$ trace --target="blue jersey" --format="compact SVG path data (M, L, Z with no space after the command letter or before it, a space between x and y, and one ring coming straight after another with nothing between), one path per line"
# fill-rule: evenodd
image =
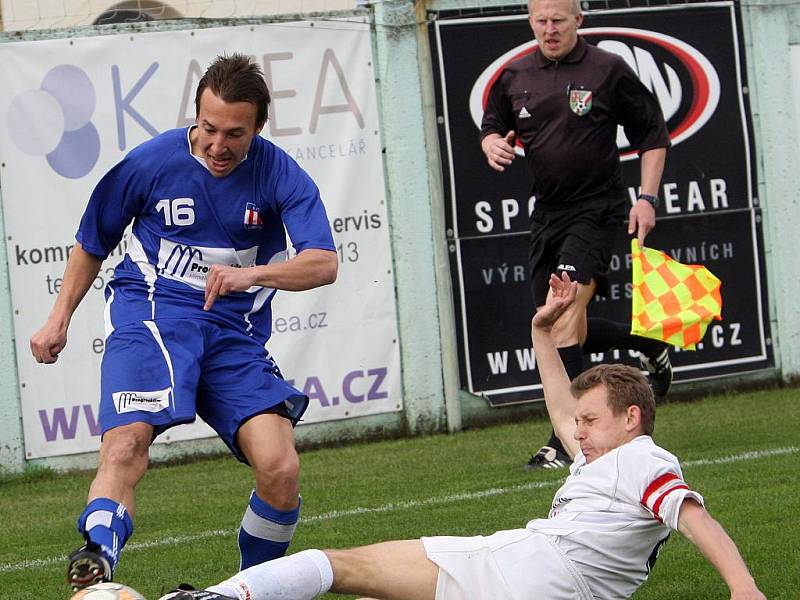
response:
M287 154L260 136L255 136L245 159L228 175L218 179L209 172L203 161L192 155L187 128L168 131L138 146L104 176L93 191L76 236L85 251L103 259L118 245L127 226L133 221L132 234L127 251L106 289L106 332L127 323L164 318L204 318L237 328L265 343L271 332L271 303L275 289L257 287L218 298L210 311L203 311L205 283L212 264L248 267L286 260L286 232L297 252L310 248L335 250L327 216L315 183Z

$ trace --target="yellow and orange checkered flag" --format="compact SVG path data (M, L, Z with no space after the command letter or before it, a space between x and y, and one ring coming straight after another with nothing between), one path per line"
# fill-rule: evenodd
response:
M692 350L703 337L707 327L712 319L720 320L722 306L721 281L702 265L683 265L661 251L648 248L640 248L637 239L633 238L631 244L633 260L632 334L662 340L672 345Z

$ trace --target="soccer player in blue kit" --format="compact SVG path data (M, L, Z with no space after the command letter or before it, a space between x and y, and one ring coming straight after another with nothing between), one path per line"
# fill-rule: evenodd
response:
M133 222L129 245L105 291L106 346L101 369L100 420L102 435L98 469L77 527L86 543L69 556L68 581L75 590L112 578L121 550L133 531L135 488L148 466L149 447L156 436L178 424L193 422L198 414L216 431L237 459L250 465L256 481L238 535L242 569L284 555L301 513L298 483L299 460L294 445L293 427L308 406L308 398L285 381L265 346L271 334L271 301L277 290L303 291L335 282L338 262L325 209L314 181L285 153L259 135L267 119L270 96L260 68L245 55L218 56L197 84L195 126L168 131L136 147L98 182L82 218L55 305L43 327L31 337L31 351L39 363L54 363L65 346L70 318L93 282L104 259L118 245L127 226ZM287 261L286 232L297 254Z

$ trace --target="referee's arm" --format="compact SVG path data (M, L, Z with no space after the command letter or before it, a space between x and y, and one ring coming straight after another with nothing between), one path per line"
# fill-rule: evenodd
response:
M667 148L662 147L649 149L640 155L641 169L641 185L640 194L658 198L658 191L665 164ZM640 246L644 246L645 237L655 228L655 206L646 200L640 199L632 206L629 215L628 235L636 234Z

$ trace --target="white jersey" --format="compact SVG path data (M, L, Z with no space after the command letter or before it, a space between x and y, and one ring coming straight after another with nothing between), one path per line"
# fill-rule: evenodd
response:
M584 454L577 454L568 477L556 494L548 518L529 521L527 528L550 536L559 549L575 564L597 599L629 598L646 579L661 547L672 530L677 529L679 510L683 500L688 497L703 503L702 496L690 490L683 480L681 469L676 457L655 444L650 436L642 435L587 464Z

